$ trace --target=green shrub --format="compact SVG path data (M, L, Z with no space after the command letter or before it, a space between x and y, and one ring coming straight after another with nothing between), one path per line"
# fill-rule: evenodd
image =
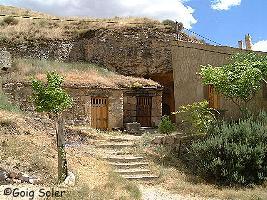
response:
M161 22L165 25L168 25L174 27L176 26L176 22L172 20L168 19L166 19Z
M176 129L176 127L174 123L172 123L169 116L163 116L160 123L159 122L158 131L161 133L165 134L169 134L175 131Z
M207 179L214 180L219 183L228 184L240 184L244 185L253 184L262 184L267 178L267 120L266 113L262 112L255 118L255 116L245 120L241 120L237 123L232 122L230 123L225 122L220 125L215 126L212 133L208 134L205 140L201 140L193 143L190 148L187 157L187 162L194 172L195 172Z
M8 16L4 18L2 22L2 24L13 25L17 25L19 21L15 18L11 16Z
M174 114L177 114L181 120L181 124L184 128L186 133L191 134L200 134L207 133L207 132L211 127L215 121L215 113L214 115L215 110L211 108L208 107L208 103L205 99L205 101L197 102L184 106L180 106L178 111Z

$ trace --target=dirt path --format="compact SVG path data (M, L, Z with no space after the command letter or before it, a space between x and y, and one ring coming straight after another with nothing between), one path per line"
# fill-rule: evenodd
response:
M219 199L209 198L210 199L200 197L198 196L186 196L173 193L160 187L152 186L148 186L140 185L139 188L142 194L142 200L217 200Z

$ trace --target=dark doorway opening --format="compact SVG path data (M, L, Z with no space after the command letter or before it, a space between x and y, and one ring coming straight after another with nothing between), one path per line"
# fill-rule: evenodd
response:
M175 122L175 115L172 114L172 112L175 112L175 108L174 91L174 87L173 72L167 72L169 73L151 75L151 76L147 77L157 82L163 86L162 103L162 115L167 115L171 117L172 122Z
M141 96L143 97L137 97L136 112L136 116L137 122L139 122L140 123L142 127L151 127L151 117L152 101L152 97L145 97Z

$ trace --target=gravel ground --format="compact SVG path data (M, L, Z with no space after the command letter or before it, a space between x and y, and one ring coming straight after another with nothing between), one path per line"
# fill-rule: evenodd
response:
M189 196L191 195L185 196L181 195L172 193L160 187L145 186L141 185L139 187L142 194L142 200L217 200L219 199L209 198L210 199L200 197L198 196Z

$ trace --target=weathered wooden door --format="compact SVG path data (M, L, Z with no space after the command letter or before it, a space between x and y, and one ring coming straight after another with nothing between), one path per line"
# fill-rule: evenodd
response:
M106 130L108 127L108 99L103 97L94 97L92 98L91 99L91 125L92 127L97 129Z
M138 122L144 127L151 127L151 117L152 101L152 97L137 97L137 105L136 109L137 115L136 114L137 119L137 123Z
M208 85L208 97L209 107L216 109L219 109L220 107L220 99L218 94L215 90L213 85Z

